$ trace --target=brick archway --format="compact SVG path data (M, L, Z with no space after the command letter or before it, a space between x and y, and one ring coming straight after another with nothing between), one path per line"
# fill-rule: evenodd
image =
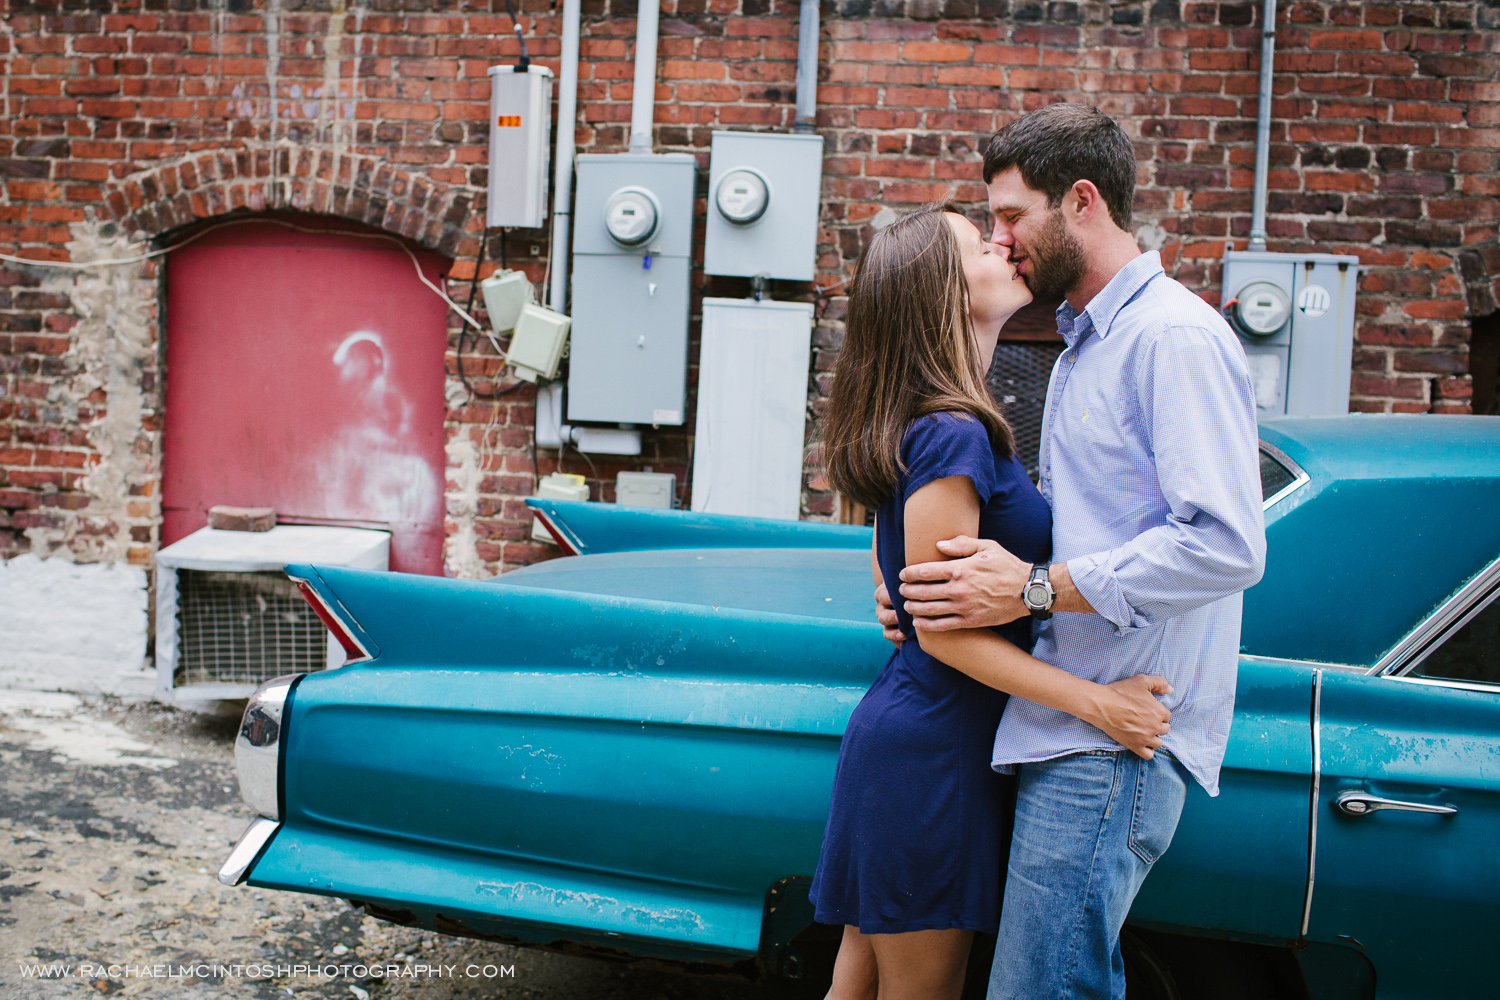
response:
M341 217L406 237L455 261L473 257L479 250L479 230L468 227L483 209L482 192L467 186L448 185L396 167L378 158L355 155L336 157L325 149L265 150L224 149L198 153L124 178L107 188L99 221L115 221L128 236L152 238L175 229L239 210L259 211L290 210Z
M75 225L62 259L130 256L140 251L142 242L233 215L290 211L358 222L405 239L456 262L472 262L479 252L485 192L467 185L443 183L369 155L336 155L325 147L275 150L270 150L220 149L199 151L105 183L93 210ZM158 368L157 350L164 333L156 303L162 286L160 261L148 261L131 268L84 274L70 280L67 294L81 320L67 320L69 340L98 342L66 382L71 393L90 415L82 429L93 455L82 455L90 473L61 471L57 501L44 511L30 511L41 499L22 498L35 521L31 549L43 554L66 547L81 561L126 560L148 568L161 538L162 437L165 373Z

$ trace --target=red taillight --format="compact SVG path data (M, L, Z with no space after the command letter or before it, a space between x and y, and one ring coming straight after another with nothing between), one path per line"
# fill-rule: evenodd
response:
M539 509L534 509L534 514L541 522L543 526L551 535L565 555L574 556L579 554L578 549L565 534L553 521L547 513Z
M335 637L344 649L347 657L346 663L355 663L370 659L370 654L337 616L333 614L321 597L305 580L296 580L298 588L323 623Z

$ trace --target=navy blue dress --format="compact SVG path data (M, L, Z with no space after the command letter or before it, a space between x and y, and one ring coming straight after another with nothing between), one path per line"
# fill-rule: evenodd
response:
M841 745L829 816L811 892L818 922L858 926L864 934L953 928L990 933L997 931L1011 823L1010 777L990 769L992 743L1007 697L922 651L896 591L905 561L904 506L919 488L944 477L967 476L981 501L979 532L1030 563L1048 559L1051 547L1050 509L1015 458L996 459L983 424L963 414L937 413L915 419L903 440L902 455L906 471L877 514L876 539L879 568L896 602L900 626L908 639L893 655L849 719ZM993 630L1025 651L1032 647L1030 618Z

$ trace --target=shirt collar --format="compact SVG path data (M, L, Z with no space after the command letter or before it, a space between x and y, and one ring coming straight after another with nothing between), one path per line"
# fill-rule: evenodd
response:
M1071 346L1090 330L1096 331L1101 338L1106 337L1117 314L1144 286L1163 271L1159 253L1150 251L1140 255L1117 272L1100 292L1089 302L1081 313L1065 300L1056 311L1058 331Z

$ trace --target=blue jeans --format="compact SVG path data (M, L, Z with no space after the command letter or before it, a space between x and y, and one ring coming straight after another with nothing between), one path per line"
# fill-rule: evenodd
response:
M999 933L986 1000L1122 1000L1125 995L1124 967L1118 937L1133 900L1153 864L1169 846L1184 804L1189 774L1170 754L1159 750L1150 762L1126 751L1089 751L1020 766L1016 814Z

